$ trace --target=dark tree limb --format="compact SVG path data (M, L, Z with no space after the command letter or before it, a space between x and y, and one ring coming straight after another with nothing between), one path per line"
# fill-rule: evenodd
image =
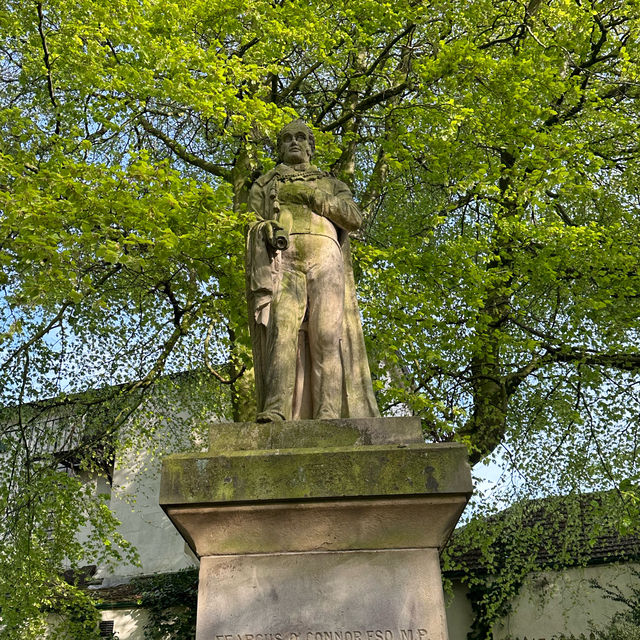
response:
M359 114L377 105L387 101L396 96L401 94L410 87L410 83L406 81L390 88L385 89L365 98L359 102L351 109L346 110L339 118L324 126L320 127L323 131L332 131L338 128Z
M173 153L185 162L215 176L228 180L230 176L230 171L226 168L222 166L203 159L191 153L182 145L167 135L156 127L143 116L139 114L138 120L146 132L161 140Z
M44 19L42 2L37 2L38 24L38 30L42 45L44 62L46 70L47 86L49 97L56 115L55 133L59 135L61 131L61 124L58 111L59 106L56 98L52 74L52 65L46 37L44 30Z

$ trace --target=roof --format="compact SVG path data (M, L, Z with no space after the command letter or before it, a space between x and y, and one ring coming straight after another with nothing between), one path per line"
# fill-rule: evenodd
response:
M142 590L139 584L135 584L130 582L109 587L102 587L87 591L97 602L98 608L103 609L120 608L125 607L130 608L141 606Z
M531 569L550 568L558 569L567 567L640 560L640 525L636 507L625 520L625 510L635 508L617 492L598 492L590 494L558 496L520 502L489 518L477 518L454 533L444 553L443 568L446 575L453 576L468 573L491 573L509 564Z

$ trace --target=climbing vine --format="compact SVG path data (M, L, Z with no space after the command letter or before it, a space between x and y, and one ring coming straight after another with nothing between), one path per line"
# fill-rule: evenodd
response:
M134 581L134 587L140 592L139 603L149 614L149 619L145 626L145 638L149 640L192 640L195 636L197 598L198 588L198 568L189 568L177 572L142 578Z
M473 519L455 534L443 554L444 577L460 579L467 587L474 618L467 640L493 640L494 625L509 614L513 603L528 576L542 570L560 570L572 566L585 566L589 561L593 550L606 543L620 528L615 515L635 506L635 491L631 500L615 492L585 494L581 496L562 496L518 503L493 517ZM640 588L628 596L615 589L593 585L604 591L606 597L626 605L631 613L613 620L624 630L635 624L640 630ZM613 640L637 638L630 635L597 635L605 632L594 629L594 639L599 640ZM623 542L626 534L637 541L637 529L628 529L616 539Z

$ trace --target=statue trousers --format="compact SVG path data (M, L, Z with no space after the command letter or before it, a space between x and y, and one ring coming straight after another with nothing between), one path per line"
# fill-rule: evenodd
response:
M285 420L309 417L324 419L341 417L342 395L342 366L340 352L340 341L342 333L344 302L344 269L341 249L335 240L326 236L294 233L290 237L290 247L281 253L280 276L274 287L267 337L267 367L266 396L263 411L279 414ZM306 328L307 355L299 353L299 332L304 324ZM306 387L306 401L299 398L301 386ZM312 406L301 408L302 403Z

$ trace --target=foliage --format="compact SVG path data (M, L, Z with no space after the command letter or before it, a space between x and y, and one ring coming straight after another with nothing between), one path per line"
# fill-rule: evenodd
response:
M93 496L93 487L72 476L53 470L44 463L30 465L28 474L24 468L14 470L16 483L21 485L20 496L0 495L4 504L11 504L11 509L5 508L5 521L2 528L4 542L0 547L0 597L4 638L8 640L45 637L45 622L54 637L89 638L97 626L95 611L90 616L91 604L80 590L67 584L53 571L67 563L74 567L87 557L108 566L119 558L135 561L135 553L117 531L117 521L112 515L105 500ZM51 626L57 615L64 615L69 621L61 624L62 631L56 631L56 625ZM82 541L76 536L82 527L88 534Z
M145 627L145 638L152 640L188 640L195 636L196 607L198 588L198 569L186 569L178 572L153 576L134 581L134 585L140 592L139 604L149 612L149 620Z
M12 464L0 466L0 501L5 513L1 528L3 543L0 547L0 599L4 639L45 638L45 628L55 637L92 638L96 628L91 618L78 617L75 612L85 612L93 606L83 591L64 582L59 574L62 567L78 567L87 562L95 563L107 570L114 570L116 565L138 564L137 553L118 531L119 523L109 508L109 498L117 491L120 498L127 499L124 488L105 485L110 493L97 493L98 477L112 474L116 448L120 461L143 448L151 462L166 449L177 450L193 447L195 442L185 437L185 432L198 439L202 434L198 430L209 418L207 411L216 411L216 405L201 399L219 393L209 379L195 373L176 378L166 378L156 382L152 395L118 397L111 388L57 401L34 403L22 408L17 420L12 408L4 412L3 419L12 420L8 425L22 433L31 446L23 448L9 439ZM115 414L137 411L116 433L112 432ZM167 426L167 409L176 406L185 410L186 417L173 412ZM78 618L77 624L61 623L60 629L54 624L63 614L66 619ZM34 459L24 459L30 452Z
M622 499L617 492L610 492L575 496L549 497L544 499L522 501L489 518L476 517L456 532L443 552L443 570L450 578L456 576L466 585L475 616L468 636L470 640L491 640L495 623L509 614L514 601L527 577L538 571L550 570L561 571L567 568L586 565L593 557L611 563L612 545L613 541L620 552L638 558L640 554L638 530L619 534L617 512L629 508L629 500ZM605 592L607 596L629 604L634 598L627 598L615 588Z
M9 573L0 573L0 607L25 612L24 629L40 618L40 607L76 530L91 522L102 543L72 553L70 561L123 548L100 499L84 494L83 483L65 477L70 466L85 475L105 473L105 462L123 448L146 444L158 428L130 424L136 409L156 394L158 381L184 370L208 371L210 392L190 394L195 415L251 416L251 365L246 327L242 257L247 195L253 176L273 165L271 140L280 126L295 116L306 118L317 133L318 163L349 183L367 218L353 245L365 329L379 403L385 413L408 412L422 416L429 439L467 442L474 462L492 455L507 467L501 498L637 486L640 414L638 328L640 292L638 100L639 13L637 0L470 2L243 0L112 0L9 0L0 7L0 402L12 415L1 421L0 556ZM25 589L13 594L12 567L17 557ZM637 527L638 507L621 512L621 526ZM49 538L46 523L61 514L61 532ZM71 415L83 416L90 437L80 437ZM101 388L99 398L78 393ZM61 484L64 504L52 497Z
M99 627L99 614L92 599L84 592L70 585L60 585L57 590L57 599L51 602L50 616L47 621L47 628L43 633L43 637L60 640L99 640L100 636Z

